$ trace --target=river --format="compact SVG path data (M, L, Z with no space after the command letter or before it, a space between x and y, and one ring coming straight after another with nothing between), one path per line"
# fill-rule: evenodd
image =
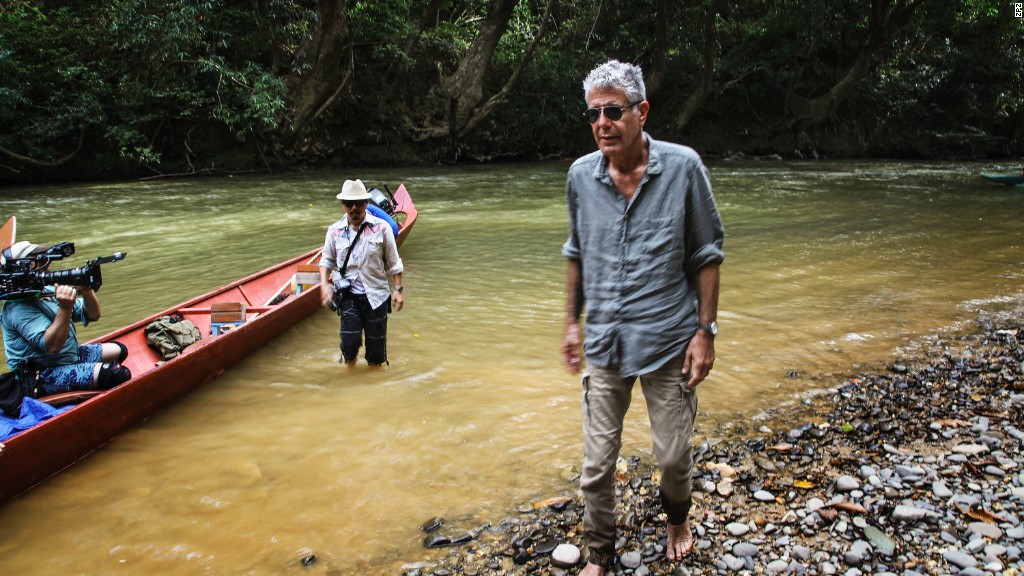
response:
M399 574L403 563L428 560L439 553L423 548L420 525L435 515L462 529L496 522L524 503L575 490L565 472L582 458L578 378L563 371L558 353L564 305L565 161L529 164L364 170L208 179L54 185L0 189L0 217L17 214L20 238L42 243L71 240L77 247L66 268L121 250L128 258L103 267L102 319L81 332L84 341L319 245L327 226L341 215L334 196L345 178L360 177L369 185L406 183L421 213L401 253L405 262L406 308L389 319L389 369L377 371L338 364L337 317L321 311L211 382L45 483L0 508L0 562L4 574ZM994 164L818 161L770 162L708 163L726 232L715 371L700 389L699 433L715 437L756 429L765 415L891 361L895 352L932 333L953 333L968 327L980 311L1021 305L1024 268L1024 192L981 181L977 172L1013 168ZM651 453L643 401L628 414L623 455ZM319 561L309 569L299 563L312 553Z

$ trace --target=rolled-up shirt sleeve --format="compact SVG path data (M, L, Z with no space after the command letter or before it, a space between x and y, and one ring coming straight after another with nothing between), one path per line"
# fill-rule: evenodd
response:
M724 260L724 227L712 192L710 180L705 166L701 163L695 163L690 170L689 181L691 185L687 191L687 205L685 229L687 238L687 246L685 268L688 275L693 275L704 266L714 263L721 264Z

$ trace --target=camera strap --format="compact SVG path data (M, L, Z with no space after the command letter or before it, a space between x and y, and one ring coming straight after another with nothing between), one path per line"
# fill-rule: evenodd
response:
M350 257L355 248L356 244L364 229L368 226L368 222L364 221L361 225L357 232L355 237L351 243L348 251L342 265L339 270L340 272L341 278L344 278L347 265Z

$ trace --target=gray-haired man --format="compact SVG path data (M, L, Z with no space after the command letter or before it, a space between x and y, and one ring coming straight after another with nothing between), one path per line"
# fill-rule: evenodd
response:
M693 542L688 516L691 503L692 429L697 407L696 386L707 377L715 361L714 343L724 231L704 164L693 149L652 139L643 129L649 109L640 67L612 60L595 68L583 83L588 108L584 118L590 123L599 150L577 160L569 169L566 188L570 233L562 252L568 259L567 283L568 298L566 326L562 346L563 361L570 372L578 372L582 365L580 319L586 305L583 389L584 461L580 484L585 497L584 534L589 551L588 563L580 576L603 576L615 558L615 465L621 445L623 421L630 403L633 384L639 378L648 407L654 451L662 471L661 500L668 519L666 558L675 562L690 553Z

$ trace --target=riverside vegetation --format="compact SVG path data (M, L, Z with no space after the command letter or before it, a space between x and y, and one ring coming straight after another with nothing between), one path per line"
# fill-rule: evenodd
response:
M313 168L529 160L578 156L594 146L582 119L582 77L597 63L613 58L642 65L653 110L647 126L656 138L688 144L707 158L740 153L786 157L983 158L1017 159L1024 154L1024 21L1019 3L1006 0L607 0L455 0L364 2L333 0L197 0L81 2L6 0L0 20L0 184L302 170Z

